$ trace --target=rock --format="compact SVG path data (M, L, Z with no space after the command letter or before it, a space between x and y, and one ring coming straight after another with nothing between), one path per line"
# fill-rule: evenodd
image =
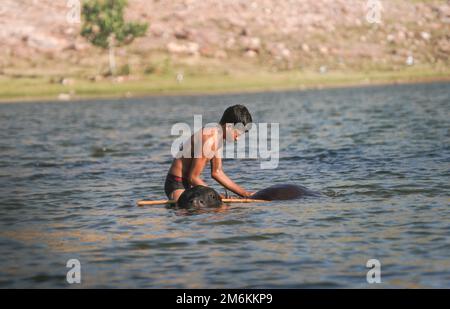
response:
M414 64L414 57L411 55L409 55L406 60L406 64L409 66L415 65Z
M246 51L244 55L247 57L251 58L255 58L257 55L257 53L256 52L252 50L247 50L249 51Z
M30 47L35 48L39 50L46 51L54 50L55 51L59 51L65 49L69 44L65 39L61 39L50 35L46 35L41 33L35 33L31 34L23 35L23 41Z
M118 83L123 83L125 81L125 77L123 76L118 76L114 78L113 81L113 82Z
M103 76L99 75L96 75L89 78L89 79L94 82L98 82L102 80L103 80Z
M228 54L224 51L223 50L219 50L215 52L214 57L220 59L224 59L228 58Z
M270 53L274 56L276 60L280 61L281 60L287 60L291 58L291 51L286 47L284 43L278 43L274 46L271 46L269 49Z
M397 40L400 42L404 41L406 39L406 35L405 32L401 31L400 30L397 34Z
M236 41L233 37L229 37L231 38L228 38L225 44L225 47L228 49L233 49L236 43Z
M75 34L75 30L76 31L73 27L69 27L65 29L64 30L64 34L66 35L70 35L68 36Z
M302 46L302 50L307 53L310 51L309 45L305 43L303 43Z
M176 30L174 34L175 38L179 39L180 40L186 40L188 39L190 35L189 31L183 28L184 29L180 29Z
M236 15L234 14L230 14L227 19L225 15L225 17L230 25L233 27L239 28L245 30L247 25L244 19L240 18Z
M81 42L72 42L74 43L69 43L65 48L64 50L68 50L81 51L85 50L89 48L89 45L85 43Z
M60 81L61 84L66 86L68 85L72 85L76 82L72 79L68 78L62 78Z
M242 45L245 51L253 51L257 52L260 50L261 46L261 42L260 38L256 37L246 37L242 39Z
M199 51L200 55L206 57L214 57L215 53L215 50L209 46L202 46Z
M450 24L450 17L445 17L441 18L442 23L446 24Z
M67 101L71 99L71 98L70 94L64 93L60 93L57 98L58 100L63 101Z
M176 75L176 79L178 83L182 83L184 79L184 74L180 72Z
M319 52L324 55L327 55L328 53L328 48L324 46L320 46L322 47L319 47Z
M438 10L439 12L439 17L442 19L449 19L450 17L450 5L446 4L439 6Z
M183 54L194 55L198 54L199 50L199 46L197 43L193 42L189 42L181 44L175 42L171 42L167 45L167 49L170 53L175 54Z
M430 33L424 31L420 33L422 34L421 35L422 39L426 40L426 41L430 40L431 36Z
M281 54L283 58L288 59L291 57L291 53L289 49L285 48L283 50L282 48Z
M396 42L395 41L395 36L391 34L389 34L388 36L387 34L386 40L387 38L387 42L392 43Z
M162 37L165 31L164 32L165 27L164 26L160 24L155 23L150 25L150 29L149 29L151 34L156 37Z
M449 41L445 39L441 39L438 43L437 45L440 51L441 50L442 52L449 53L450 53L450 41Z
M247 36L248 34L248 32L246 28L242 28L244 29L241 29L240 34L240 36Z

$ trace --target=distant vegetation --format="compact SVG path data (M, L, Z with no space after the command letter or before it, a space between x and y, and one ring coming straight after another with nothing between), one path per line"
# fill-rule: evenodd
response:
M136 37L144 36L148 27L148 23L130 22L124 22L124 9L127 5L127 0L91 0L84 3L82 11L83 23L81 30L81 35L91 42L93 45L109 51L109 64L110 74L114 75L116 71L116 65L114 49L116 47L130 44Z

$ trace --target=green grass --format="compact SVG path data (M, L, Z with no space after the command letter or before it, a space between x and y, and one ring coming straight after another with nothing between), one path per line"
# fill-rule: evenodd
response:
M268 91L294 89L304 89L322 87L331 87L388 83L424 81L441 80L450 80L450 71L446 69L441 71L426 67L412 67L399 71L362 71L330 72L325 74L309 71L292 71L273 73L265 72L253 73L217 74L186 73L183 81L179 84L173 74L167 75L138 75L136 80L118 83L111 80L105 80L94 82L80 78L74 78L74 83L70 86L52 82L50 77L0 77L0 101L25 101L47 99L56 100L61 93L72 93L72 98L76 99L108 97L140 96L166 94L184 94L242 92L255 91Z

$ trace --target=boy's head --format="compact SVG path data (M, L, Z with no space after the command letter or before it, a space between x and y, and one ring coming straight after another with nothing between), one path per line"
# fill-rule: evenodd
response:
M228 136L233 140L237 140L240 135L246 132L251 128L252 118L251 114L245 106L241 105L235 105L229 107L225 110L223 115L219 123L223 127L225 127L224 136L225 137L229 134ZM234 125L233 131L226 131L230 129L224 126L228 125L226 124L230 124Z

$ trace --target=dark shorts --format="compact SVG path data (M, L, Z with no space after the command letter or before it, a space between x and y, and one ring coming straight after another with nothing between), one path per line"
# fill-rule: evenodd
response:
M187 179L181 177L175 176L171 174L167 174L164 187L165 192L168 198L170 198L170 195L173 191L181 189L187 189L191 187Z

